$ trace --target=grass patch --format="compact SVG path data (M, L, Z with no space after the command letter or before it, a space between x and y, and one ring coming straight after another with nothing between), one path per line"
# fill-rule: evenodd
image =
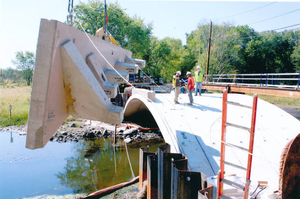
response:
M9 84L4 86L2 85L0 88L0 127L12 126L14 125L19 126L24 125L26 124L28 120L29 108L30 106L31 88L30 86L24 86L18 87L17 85L13 84ZM75 118L70 115L64 122L65 125L67 122L76 121L80 121L82 120L78 119ZM10 117L9 105L12 105L11 116L11 120ZM78 123L77 126L79 126Z
M300 109L300 98L282 97L278 96L262 95L258 95L258 99L259 98L268 102L274 104L278 106L294 109Z
M26 124L28 119L28 115L30 104L30 99L31 87L29 86L19 87L13 86L9 87L5 86L4 88L3 85L0 89L0 127L2 127L16 125L18 126ZM9 105L12 105L11 116L11 120L10 117Z

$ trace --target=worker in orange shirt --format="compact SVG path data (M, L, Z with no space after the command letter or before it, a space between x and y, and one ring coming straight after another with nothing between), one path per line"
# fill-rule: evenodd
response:
M194 79L191 75L191 72L187 72L188 82L187 86L187 90L189 98L190 103L188 104L192 105L193 103L193 98L192 94L194 87Z

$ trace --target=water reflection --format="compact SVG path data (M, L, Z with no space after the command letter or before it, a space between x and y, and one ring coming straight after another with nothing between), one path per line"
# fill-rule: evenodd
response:
M13 139L12 132L10 132L10 143L13 143Z
M129 164L124 143L120 140L118 140L115 148L112 139L100 139L100 140L80 142L74 149L76 152L74 156L67 159L67 163L62 172L60 172L56 175L60 180L62 185L66 186L73 189L75 193L89 193L132 179L132 173ZM146 146L146 144L134 147L129 146L128 150L134 174L136 177L138 174L139 152L139 148ZM162 145L164 143L160 143L156 144L151 144L151 150L157 150L158 145Z
M67 143L49 142L43 149L30 150L25 147L26 136L21 136L17 133L4 132L0 132L0 198L22 198L39 196L42 198L46 195L61 195L77 193L90 193L100 189L126 181L132 178L125 149L120 140L117 140L121 147L114 148L110 139L103 139L92 141L66 142ZM135 176L138 176L139 148L148 144L142 144L139 146L128 146L129 154ZM149 144L152 151L156 151L158 144Z

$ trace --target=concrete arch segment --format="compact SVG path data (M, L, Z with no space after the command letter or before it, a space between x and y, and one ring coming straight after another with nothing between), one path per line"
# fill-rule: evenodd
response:
M188 105L188 96L184 94L180 94L179 100L180 104L174 105L173 100L174 96L171 94L156 94L155 101L150 101L139 94L135 94L130 97L124 110L124 116L132 114L139 111L149 111L153 116L166 142L171 145L171 151L176 153L180 152L188 158L188 166L189 170L202 172L207 176L215 176L219 170L221 135L222 99L222 94L204 94L200 97L194 97L194 105ZM254 147L251 177L252 182L250 190L254 190L258 181L268 181L269 185L269 189L273 191L278 189L279 175L278 177L280 157L282 150L288 141L294 139L300 132L300 121L281 109L269 103L259 99L258 104L255 136L254 141ZM251 110L230 105L228 108L228 121L242 126L249 127L251 123ZM228 126L226 133L228 142L244 148L248 148L249 142L249 133L241 129L236 129ZM226 161L245 167L247 164L247 152L229 146L226 150ZM252 107L252 97L247 95L235 94L228 94L228 100L247 105ZM226 174L234 174L232 181L243 181L245 177L245 172L229 166L226 170ZM216 185L215 178L208 178L211 184Z
M124 108L124 117L128 117L133 115L139 112L148 112L152 115L162 134L166 143L168 143L172 146L170 151L178 153L179 151L177 141L170 127L167 119L163 113L163 109L161 109L157 106L157 102L158 104L160 99L150 100L144 95L140 94L147 91L142 89L133 89L137 92L131 96L127 102Z
M149 111L152 115L156 122L164 138L165 142L171 145L171 153L181 153L188 157L188 166L189 170L194 171L199 171L204 173L208 176L212 176L217 174L218 169L218 165L212 157L208 157L204 150L207 150L210 154L216 153L216 150L209 147L203 148L206 146L200 137L196 137L186 121L186 118L189 117L185 112L184 107L186 107L185 103L178 106L173 103L173 94L155 94L155 101L148 100L148 99L137 92L138 93L132 95L127 102L124 111L124 117L129 116L136 113L140 111ZM214 162L213 166L211 162Z

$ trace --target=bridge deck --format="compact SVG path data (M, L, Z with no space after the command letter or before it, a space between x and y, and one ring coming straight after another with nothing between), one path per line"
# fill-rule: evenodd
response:
M202 96L194 96L194 105L188 105L188 98L187 94L180 94L179 100L180 104L173 104L173 93L169 94L156 94L156 99L155 103L144 100L144 103L154 117L164 137L165 141L171 145L172 152L185 154L189 162L188 166L189 170L202 172L208 176L215 176L219 170L219 166L221 133L222 100L222 94L202 94ZM258 181L268 181L269 189L274 190L278 190L280 156L286 143L300 133L300 121L284 111L273 105L262 100L258 100L257 120L254 145L253 162L251 177L252 182L251 186L253 190L256 186ZM251 119L251 110L239 107L228 105L228 122L250 127ZM244 130L231 127L227 127L227 142L246 148L248 148L249 138L249 133ZM226 147L226 161L245 167L247 166L247 152L231 147ZM228 94L228 100L252 106L252 96L237 94ZM225 166L226 175L235 174L237 175L232 177L234 181L243 181L246 175L245 171L228 166ZM143 97L136 95L132 95L132 101L136 102ZM215 179L209 177L208 180L215 185Z

